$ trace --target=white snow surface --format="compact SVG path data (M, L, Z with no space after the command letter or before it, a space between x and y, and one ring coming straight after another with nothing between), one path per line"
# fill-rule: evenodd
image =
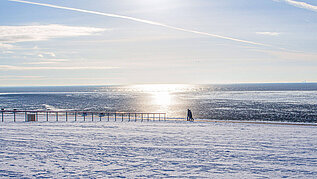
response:
M161 122L157 121L143 122L106 122L8 122L0 123L0 178L14 177L19 178L41 178L45 177L62 178L158 178L176 177L181 178L280 178L284 177L305 178L313 178L317 176L317 128L313 126L301 126L266 124L221 123L207 122L181 122L173 121Z

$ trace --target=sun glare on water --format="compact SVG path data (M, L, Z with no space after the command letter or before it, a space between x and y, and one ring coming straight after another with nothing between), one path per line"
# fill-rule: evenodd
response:
M182 91L187 88L185 87L188 85L164 84L155 84L151 85L134 85L130 87L136 91L138 91L144 93L150 94L151 103L154 105L157 105L161 107L162 108L168 108L174 101L173 97L173 93Z
M153 100L154 104L162 106L169 106L171 103L171 94L168 92L155 92L157 93L153 93Z

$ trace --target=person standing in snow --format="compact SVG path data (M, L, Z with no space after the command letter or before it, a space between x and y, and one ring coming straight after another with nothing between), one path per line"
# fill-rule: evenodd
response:
M190 109L188 109L187 114L187 121L194 121L193 116L192 118L192 113Z

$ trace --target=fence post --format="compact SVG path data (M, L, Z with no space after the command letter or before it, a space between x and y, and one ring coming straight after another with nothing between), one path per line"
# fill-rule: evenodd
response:
M122 112L122 123L123 121L123 116L124 114Z
M75 112L75 121L77 121L77 112Z
M14 115L14 122L16 122L16 109L15 108L13 113Z
M141 113L141 122L143 122L143 113Z
M27 112L25 112L25 122L27 122Z
M38 121L38 112L36 112L36 121Z
M110 120L109 117L110 119L110 114L108 112L107 114L108 118L108 122Z
M2 115L2 122L4 122L4 109L1 109Z
M58 112L56 112L56 121L58 121Z
M48 114L48 112L46 112L46 121L49 121Z
M94 120L94 116L93 118L94 113L92 111L92 121Z
M66 121L68 121L68 117L67 112L65 113Z
M116 120L116 112L115 114L115 122Z
M130 113L128 114L129 116L129 120L128 120L130 123Z
M135 123L137 120L137 114L135 112Z

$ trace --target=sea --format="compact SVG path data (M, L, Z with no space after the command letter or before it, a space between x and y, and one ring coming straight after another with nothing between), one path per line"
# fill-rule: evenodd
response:
M0 87L0 105L1 109L10 110L14 109L21 110L48 110L61 111L68 110L91 111L114 112L160 112L167 113L167 117L171 119L182 119L186 118L187 109L191 110L195 119L264 121L279 121L317 123L317 83L258 83L256 84L223 84L201 85L165 84L131 85L86 86L69 86L47 87Z

